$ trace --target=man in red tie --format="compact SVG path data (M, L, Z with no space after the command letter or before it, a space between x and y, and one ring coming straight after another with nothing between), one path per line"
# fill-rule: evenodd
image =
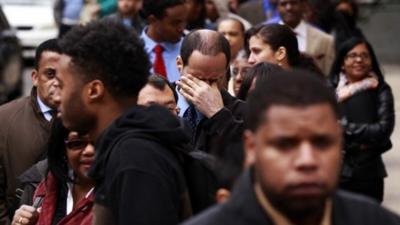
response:
M184 29L186 25L187 15L187 7L184 0L171 0L167 1L151 0L146 0L143 4L143 13L145 18L147 19L148 25L142 32L141 37L145 44L145 48L150 57L151 62L153 66L153 72L166 78L168 81L173 82L179 79L179 73L175 64L176 58L179 54Z

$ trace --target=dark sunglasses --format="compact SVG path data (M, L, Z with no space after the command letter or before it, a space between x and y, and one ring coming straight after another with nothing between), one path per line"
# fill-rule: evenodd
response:
M91 142L87 139L74 139L72 140L65 140L65 144L67 148L67 149L72 150L83 150Z

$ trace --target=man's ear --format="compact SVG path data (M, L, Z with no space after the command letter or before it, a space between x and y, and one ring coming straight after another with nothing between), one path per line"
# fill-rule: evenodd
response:
M246 168L254 164L255 163L256 155L256 151L255 134L251 131L246 129L243 135L244 145L245 154L245 158L244 167Z
M99 80L94 80L86 84L86 98L89 103L96 102L104 98L105 92L106 91L103 83Z
M37 70L35 69L33 69L31 75L33 86L37 87L38 86L39 74Z
M183 61L181 57L179 56L177 56L176 61L176 65L179 72L182 73L183 69Z
M275 53L275 58L278 62L282 62L286 57L287 59L287 51L285 47L281 46L282 47L279 47L277 51Z

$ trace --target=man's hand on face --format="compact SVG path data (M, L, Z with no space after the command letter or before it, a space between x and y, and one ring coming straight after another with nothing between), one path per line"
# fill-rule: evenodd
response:
M224 106L221 94L218 88L217 80L210 84L195 77L189 74L187 74L182 76L180 80L177 83L180 88L180 93L190 102L195 106L198 111L202 113L205 117L210 118L223 108Z

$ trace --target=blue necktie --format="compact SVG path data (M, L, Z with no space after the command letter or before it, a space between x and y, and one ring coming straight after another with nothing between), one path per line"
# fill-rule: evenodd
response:
M195 107L192 105L190 105L186 110L183 115L183 119L188 122L189 125L192 132L192 143L194 140L196 129L198 122L198 116Z

